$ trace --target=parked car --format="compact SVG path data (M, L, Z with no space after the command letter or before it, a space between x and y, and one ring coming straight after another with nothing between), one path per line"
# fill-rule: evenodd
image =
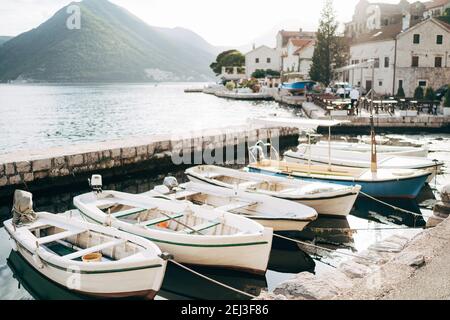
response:
M449 86L450 85L445 85L441 87L435 92L436 98L437 100L441 101L446 94L448 90Z

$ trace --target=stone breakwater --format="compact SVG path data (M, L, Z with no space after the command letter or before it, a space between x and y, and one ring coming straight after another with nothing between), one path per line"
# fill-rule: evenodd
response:
M275 138L279 137L280 144L287 139L292 143L298 138L298 130L290 128L277 128L267 129L253 125L228 128L188 132L184 134L152 136L63 147L59 147L34 151L22 151L0 155L0 193L6 189L11 189L21 186L42 182L48 183L57 180L63 185L74 182L78 177L84 181L85 177L92 173L97 172L113 175L125 174L142 170L167 169L174 165L172 161L173 152L184 154L234 147L238 145L253 143L260 139Z
M316 275L305 272L298 274L292 279L284 282L277 286L274 291L270 293L264 292L256 299L261 300L344 300L361 299L365 300L384 299L407 281L414 281L415 274L422 271L424 266L440 259L443 252L447 252L450 239L450 219L446 219L435 228L401 235L395 235L374 244L363 252L359 253L360 257L343 261L335 270L329 271Z

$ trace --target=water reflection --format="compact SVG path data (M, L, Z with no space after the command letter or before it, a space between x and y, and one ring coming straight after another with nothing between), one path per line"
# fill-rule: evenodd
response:
M250 298L244 295L226 288L202 278L176 265L169 263L166 272L163 284L158 296L165 299L188 300L245 300ZM52 300L84 300L93 298L69 290L51 281L41 274L16 252L12 251L7 260L7 264L13 274L13 278L35 299ZM269 269L279 272L290 273L298 273L304 271L313 272L315 264L313 259L292 244L279 243L274 246L270 259ZM192 269L208 277L244 292L257 296L262 290L267 288L266 277L236 271L203 267L191 267ZM8 283L10 288L14 285L13 279L1 279L4 284Z
M423 227L427 224L423 217L419 206L417 200L403 199L396 199L382 200L386 203L397 208L394 208L387 205L371 199L362 197L358 199L351 214L357 217L371 221L389 225L402 225L414 228ZM400 208L407 211L395 209Z
M337 251L357 252L373 242L383 231L372 231L376 228L393 227L417 227L425 225L425 220L420 214L420 209L416 201L398 200L388 201L393 205L416 213L420 216L396 210L378 202L365 198L359 198L349 218L321 217L307 226L302 232L283 233L283 235L330 249L332 252L312 246L299 244L277 238L274 239L267 273L265 277L255 276L240 272L200 267L193 267L196 271L230 286L256 296L264 289L273 287L296 274L304 271L314 273L320 272L324 265L336 266L343 257ZM36 299L86 299L87 297L71 292L49 281L15 253L11 253L5 266L0 271L0 297L14 299L28 299L32 297ZM169 264L164 282L158 297L165 299L231 299L235 300L248 299L248 297L212 283L172 264ZM104 179L105 188L133 193L140 193L148 191L161 182L167 174L173 175L181 182L186 181L183 170L159 175L150 172L113 178ZM72 200L74 196L90 191L86 185L43 192L34 193L35 207L37 211L62 212L73 209ZM0 221L9 219L12 202L12 197L0 199ZM421 202L433 196L430 189L425 188L419 198ZM9 250L7 241L1 241L0 250L6 258ZM12 273L21 285L23 289L17 289L17 281L12 278ZM355 231L356 228L367 228L368 231ZM0 235L5 231L0 228Z

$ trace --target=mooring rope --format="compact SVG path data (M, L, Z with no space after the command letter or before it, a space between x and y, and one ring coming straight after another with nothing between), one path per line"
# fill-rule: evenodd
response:
M378 202L395 210L398 211L405 213L410 214L417 217L431 217L431 215L420 214L395 206L383 201L371 196L368 194L361 191L359 193L373 200Z
M273 236L290 241L300 244L312 247L326 251L339 254L361 259L367 260L373 262L377 262L375 261L377 260L366 257L355 254L345 252L341 252L323 247L319 246L306 242L294 239L279 235L274 233Z
M346 233L354 233L360 231L374 231L395 230L409 230L424 229L421 227L386 227L382 228L310 228L308 229L316 233L321 232L332 232L336 231Z
M200 273L195 271L184 265L172 259L167 260L182 268L204 279L235 292L246 296L252 299L256 298L256 296L232 287L218 281L214 279L208 277Z

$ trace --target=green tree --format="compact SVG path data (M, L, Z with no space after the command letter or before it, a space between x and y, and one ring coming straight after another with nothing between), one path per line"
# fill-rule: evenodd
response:
M450 108L450 86L449 84L448 89L446 93L444 103L444 107Z
M232 49L234 50L228 50L221 53L217 56L216 61L211 64L210 67L215 73L216 75L220 75L222 71L222 67L243 67L245 64L245 57L242 53L237 50Z
M270 69L265 70L261 69L258 69L254 71L250 77L259 79L264 78L267 76L278 77L280 76L280 72Z
M424 96L424 91L422 87L420 86L418 86L415 90L414 95L414 99L419 100L423 100Z
M401 85L398 89L396 97L397 96L399 98L405 98L405 94L404 90L402 86Z
M425 93L425 100L432 101L436 100L435 99L435 94L434 90L430 87L427 87Z
M332 67L338 68L346 64L347 60L346 54L342 53L347 52L346 48L347 44L344 38L337 36L338 23L335 14L332 0L326 0L325 5L322 11L317 34L317 41L313 56L311 69L310 70L310 78L315 81L328 85L334 78Z

